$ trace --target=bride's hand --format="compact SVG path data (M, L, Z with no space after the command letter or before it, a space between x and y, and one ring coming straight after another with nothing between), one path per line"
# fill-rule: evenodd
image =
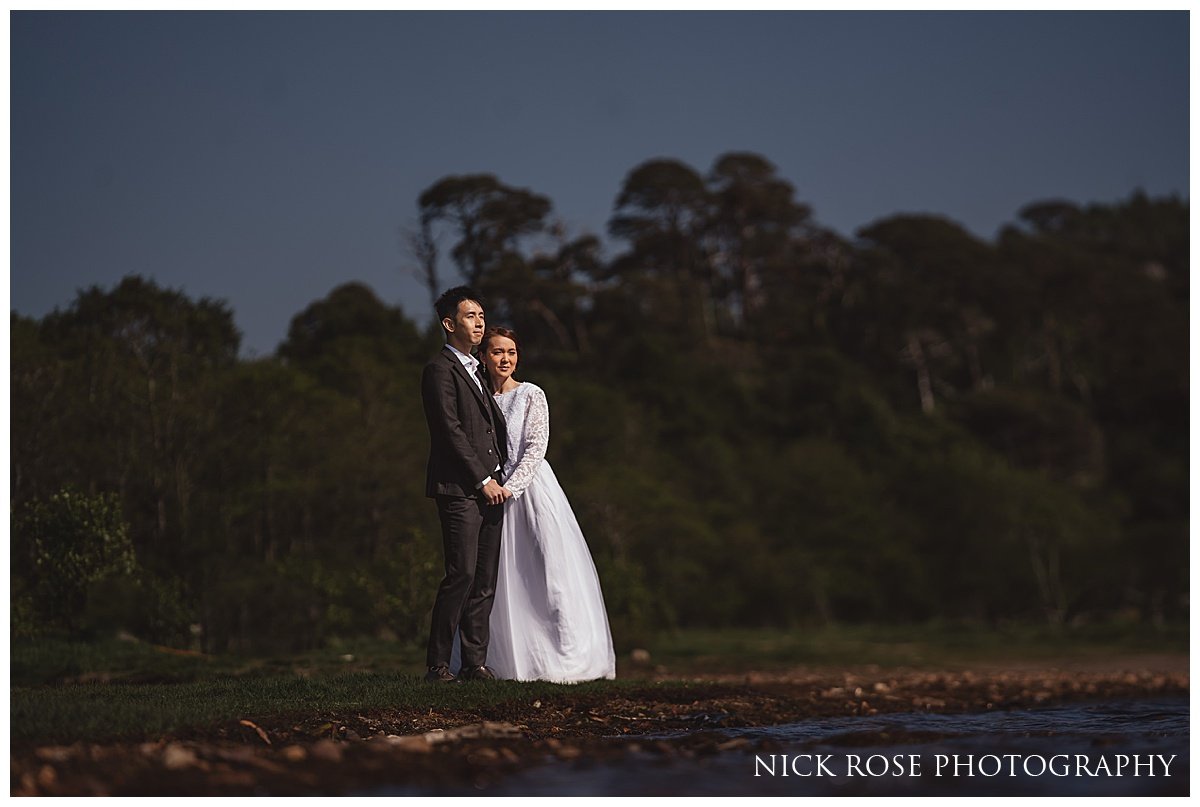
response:
M489 505L494 505L501 504L505 499L510 498L512 494L505 488L501 486L495 480L491 480L483 487L482 492Z

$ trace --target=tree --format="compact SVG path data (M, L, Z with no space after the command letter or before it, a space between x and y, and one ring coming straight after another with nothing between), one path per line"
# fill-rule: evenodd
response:
M646 162L636 168L626 177L609 224L610 234L630 241L630 250L613 261L610 276L630 286L640 312L666 324L681 326L686 338L708 340L715 332L715 274L706 242L708 237L710 196L701 177L687 165L674 160L659 159Z
M875 321L864 333L874 332L876 360L897 357L913 371L920 408L928 415L934 411L938 394L953 397L963 390L983 388L992 382L983 360L983 341L994 328L994 320L987 310L985 290L995 275L992 251L952 221L932 216L895 216L861 229L858 234L865 246L860 281L867 288L857 317Z
M588 234L569 241L559 231L556 251L538 252L528 258L511 256L486 278L479 288L486 301L490 321L500 320L517 331L521 338L525 354L531 358L544 359L552 355L565 356L571 359L590 349L587 321L583 307L588 290L583 281L601 265L599 240Z
M109 293L96 286L81 292L68 310L52 312L41 323L42 339L67 363L70 391L64 398L71 430L81 441L77 477L60 480L90 490L117 490L130 506L132 533L136 545L149 551L150 558L169 563L187 553L195 467L216 424L212 418L215 378L235 364L240 337L226 304L205 298L195 303L183 295L136 276L128 276Z
M445 177L421 193L418 202L421 222L420 251L427 261L430 254L429 246L434 243L433 226L438 223L448 226L458 240L450 253L467 285L478 286L489 270L494 269L508 255L515 254L519 238L542 230L550 207L550 200L528 190L515 188L503 184L492 174Z
M767 299L769 275L782 270L792 256L793 240L805 238L811 211L807 206L794 202L792 185L777 177L775 166L760 155L734 152L717 158L708 178L713 201L711 228L715 247L714 262L719 282L718 294L729 309L739 330L764 309Z

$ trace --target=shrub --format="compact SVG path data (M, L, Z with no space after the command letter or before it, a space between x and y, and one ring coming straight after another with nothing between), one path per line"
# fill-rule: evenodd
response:
M64 629L72 633L81 630L90 588L102 580L135 574L137 562L117 496L113 494L86 495L66 488L45 501L31 500L13 522L12 574L20 585L13 585L15 627L27 633L48 629Z

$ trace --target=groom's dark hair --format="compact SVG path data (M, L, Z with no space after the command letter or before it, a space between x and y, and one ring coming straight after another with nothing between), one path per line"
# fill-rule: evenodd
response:
M434 306L437 313L439 322L447 317L453 319L462 300L471 300L483 307L482 299L470 286L458 286L445 291L437 300Z

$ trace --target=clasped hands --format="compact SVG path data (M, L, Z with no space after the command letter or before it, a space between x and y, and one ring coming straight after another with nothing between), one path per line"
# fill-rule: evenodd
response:
M512 497L513 494L506 488L502 486L494 480L490 480L483 486L482 492L489 505L497 505Z

